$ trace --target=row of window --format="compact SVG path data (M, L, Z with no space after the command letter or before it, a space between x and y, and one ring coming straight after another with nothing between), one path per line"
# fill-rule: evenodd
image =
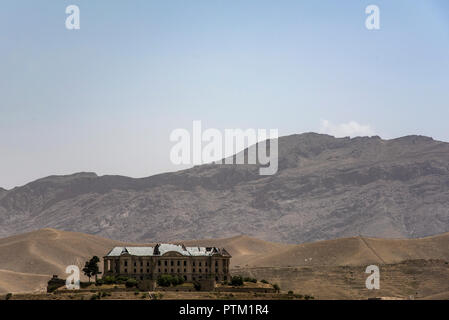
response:
M163 271L165 273L169 272L168 271L168 269L166 267ZM150 269L148 267L146 270L146 273L150 273ZM196 269L194 267L192 270L192 273L196 273ZM158 268L158 272L160 273L162 272L162 268ZM181 273L181 269L177 268L177 273ZM200 268L199 270L198 268L198 273L202 273L202 270L204 270ZM127 273L129 269L125 268L124 268L124 272ZM170 268L170 272L173 273L176 271L172 268L171 270ZM140 273L144 273L144 269L140 269ZM188 271L184 267L183 272L185 273ZM134 269L134 273L137 273L137 269L135 267ZM206 269L205 267L204 272L207 273L208 271L207 267ZM217 273L219 272L217 267L215 270L216 274Z
M183 276L184 280L186 281L188 280L187 276ZM192 276L192 280L195 281L196 279L196 277L194 276ZM142 276L139 277L140 280L144 280L144 277ZM214 280L219 281L219 277L218 276L214 278L216 279ZM227 280L227 276L224 276L223 279L224 280L226 281ZM201 280L202 278L202 276L199 276L198 279ZM149 279L148 277L147 279Z
M163 264L164 266L168 266L168 261L166 260L164 261L158 260L158 266L160 266ZM170 262L170 266L174 266L175 262L176 261L171 260ZM181 261L177 260L176 263L177 267L181 265ZM124 267L128 266L128 260L125 260L124 263ZM187 266L187 261L184 260L183 262L183 266ZM202 261L199 261L198 264L199 267L203 266L202 265ZM133 264L135 268L137 266L137 262L135 260ZM143 261L140 261L140 266L143 267L144 263ZM194 261L192 261L192 266L196 266L196 262ZM226 266L226 260L223 260L223 266ZM150 267L150 264L148 260L146 263L147 268L149 265ZM204 263L204 266L208 266L208 264L206 260ZM218 267L218 261L215 261L215 266Z

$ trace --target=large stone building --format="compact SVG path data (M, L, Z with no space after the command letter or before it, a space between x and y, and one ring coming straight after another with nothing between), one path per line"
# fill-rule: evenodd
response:
M229 268L231 255L223 248L221 249L214 247L185 247L184 245L164 244L158 244L153 247L114 247L104 258L104 275L123 275L134 278L137 280L156 280L159 276L164 274L175 275L183 277L185 281L202 281L206 280L221 281L230 280Z

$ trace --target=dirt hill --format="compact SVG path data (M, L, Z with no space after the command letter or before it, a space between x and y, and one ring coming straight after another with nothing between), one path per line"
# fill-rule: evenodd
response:
M440 235L418 239L382 239L359 237L346 238L333 240L322 241L291 246L275 253L248 261L248 265L260 267L267 266L276 266L280 267L291 266L354 266L374 264L392 264L407 260L422 259L439 259L449 261L449 233Z
M246 236L219 239L182 241L188 246L202 245L225 247L233 255L231 266L235 272L244 268L263 268L265 273L269 269L275 270L280 267L298 267L355 266L365 266L372 263L381 264L397 263L405 260L422 259L437 259L449 261L449 233L421 239L394 240L363 238L357 237L316 242L307 244L293 245L268 242ZM47 228L33 232L0 239L0 293L43 290L49 278L55 273L64 278L66 266L74 264L81 268L86 260L94 255L102 257L114 246L135 244L121 242L81 233L61 231Z

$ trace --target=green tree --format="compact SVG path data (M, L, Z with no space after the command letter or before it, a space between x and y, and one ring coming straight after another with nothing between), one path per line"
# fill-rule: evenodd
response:
M243 283L243 278L241 276L237 275L238 276L233 276L231 279L231 283L230 281L231 286L241 286L245 283Z
M85 265L82 271L83 271L85 275L89 278L89 284L91 281L91 277L95 277L96 282L97 280L97 275L100 274L98 263L100 262L100 260L97 256L93 256L89 261L86 261Z
M169 287L172 283L173 281L172 276L163 274L165 275L160 275L157 280L157 284L162 287Z
M97 277L97 276L102 273L99 271L99 267L98 264L100 261L100 260L97 256L93 256L93 257L90 261L91 266L92 270L92 274L95 278L96 282L98 280Z

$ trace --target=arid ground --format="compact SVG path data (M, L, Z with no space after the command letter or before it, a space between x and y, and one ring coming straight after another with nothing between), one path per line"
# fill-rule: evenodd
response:
M233 256L231 263L232 273L266 280L280 285L282 295L278 298L288 298L287 292L292 291L296 294L313 296L317 299L364 299L376 297L384 297L406 299L449 299L449 233L440 235L418 239L380 239L360 237L347 238L294 245L268 242L246 236L218 239L183 241L187 245L206 245L225 247ZM73 264L81 267L87 259L95 255L102 257L113 247L124 243L86 234L61 231L53 229L44 229L11 237L0 239L0 294L13 293L15 298L49 299L56 296L44 294L47 282L54 273L64 279L66 266ZM219 295L208 293L181 293L169 292L164 294L164 299L190 298L199 299L226 298L250 298L250 294ZM364 282L368 276L365 272L366 267L372 264L378 265L380 269L380 290L367 290ZM142 296L132 293L115 293L108 298L127 299L136 299ZM74 299L82 297L75 294L64 297Z

